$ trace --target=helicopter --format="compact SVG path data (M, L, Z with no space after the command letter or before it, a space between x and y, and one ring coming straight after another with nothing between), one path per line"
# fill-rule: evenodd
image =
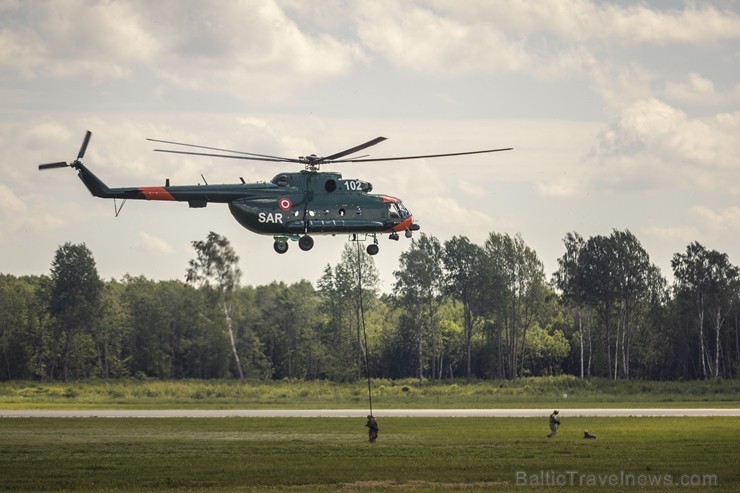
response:
M344 179L339 172L320 170L321 165L332 163L358 163L444 157L487 153L511 150L506 148L439 154L381 158L353 157L348 156L384 141L386 137L379 137L351 148L323 157L312 154L295 158L281 157L157 139L147 139L148 141L200 150L153 149L158 152L209 157L301 164L304 170L279 173L268 182L247 183L242 177L239 183L172 186L168 177L164 186L151 186L110 188L81 162L93 134L87 130L76 159L70 163L63 161L38 165L40 170L69 167L77 170L79 177L94 197L123 200L121 206L114 205L117 216L128 199L187 202L190 208L204 208L209 203L227 203L231 213L241 226L257 234L274 236L274 251L282 255L288 251L288 240L297 241L300 250L309 251L314 247L313 235L349 234L352 241L372 239L366 250L370 256L379 253L378 234L387 234L390 240L398 240L401 232L409 239L420 227L401 200L392 196L369 193L374 189L369 182L358 179Z

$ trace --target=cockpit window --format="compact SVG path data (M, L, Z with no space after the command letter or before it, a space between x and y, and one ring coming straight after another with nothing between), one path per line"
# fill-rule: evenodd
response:
M289 182L288 180L288 176L284 174L280 174L282 175L278 175L271 181L275 184L281 187L285 187L288 186Z
M389 213L389 217L394 218L399 218L404 219L410 216L410 213L403 204L399 201L400 202L388 202L387 205Z

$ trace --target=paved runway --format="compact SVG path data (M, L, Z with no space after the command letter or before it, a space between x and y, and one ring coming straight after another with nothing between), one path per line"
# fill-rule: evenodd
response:
M285 417L312 418L316 417L339 418L358 418L367 416L368 410L349 409L295 410L237 410L0 410L0 418L42 418L184 418L253 417ZM698 408L580 408L576 409L560 408L560 417L677 417L682 416L703 417L740 416L740 409ZM548 416L552 409L377 409L372 412L376 417L539 417Z

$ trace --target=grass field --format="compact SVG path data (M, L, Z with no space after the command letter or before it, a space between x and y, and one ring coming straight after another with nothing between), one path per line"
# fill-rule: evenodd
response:
M369 445L363 420L347 418L161 418L152 419L102 418L0 418L0 491L154 492L159 491L217 492L326 491L549 491L554 490L595 491L740 491L740 418L567 418L568 407L740 407L740 381L664 382L629 382L558 377L417 386L416 381L372 381L375 409L455 408L560 408L564 423L555 439L547 439L547 418L382 418L380 440ZM0 382L0 409L367 409L367 383L293 382L94 380L82 382ZM581 438L585 428L599 436L595 441Z
M380 421L381 433L378 443L368 444L363 420L343 418L94 419L0 418L0 474L3 491L100 491L113 492L156 491L380 491L544 491L560 489L626 491L706 490L734 492L740 490L740 418L565 418L558 436L548 440L546 419L518 418L386 418ZM596 440L581 439L584 428L598 435Z
M367 406L367 384L363 381L352 384L340 384L323 381L302 381L256 382L183 380L175 381L130 380L93 380L81 382L0 382L0 409L154 409L165 408L230 409L299 408L303 409L340 408L362 408ZM372 384L373 403L379 408L486 408L555 407L740 407L740 380L722 380L682 382L615 381L604 379L582 380L572 376L523 378L512 381L484 381L418 385L415 381L374 380Z

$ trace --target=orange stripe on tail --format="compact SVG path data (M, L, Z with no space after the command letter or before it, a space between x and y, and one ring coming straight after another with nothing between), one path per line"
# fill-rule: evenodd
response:
M140 190L143 194L147 200L174 201L176 200L171 193L167 191L164 187L141 187Z

